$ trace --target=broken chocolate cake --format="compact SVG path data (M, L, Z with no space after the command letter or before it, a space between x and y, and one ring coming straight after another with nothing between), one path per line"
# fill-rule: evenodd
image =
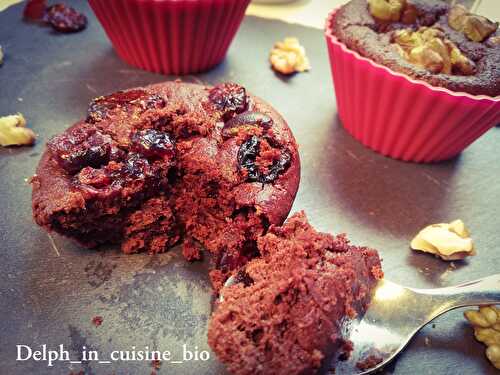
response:
M365 310L369 302L372 290L378 280L383 277L380 260L377 251L368 248L352 246L344 235L335 236L318 232L311 227L303 212L293 215L283 226L271 226L267 234L257 241L261 257L251 260L236 273L228 284L221 289L222 298L218 303L210 321L208 336L209 345L231 373L240 375L261 374L304 374L315 373L320 367L328 352L342 345L341 329L346 320Z
M32 180L33 192L32 198L33 214L37 223L46 229L73 238L88 248L109 243L118 243L126 254L145 251L152 253L163 252L183 239L196 240L214 255L218 267L212 275L215 284L221 285L223 274L239 267L258 254L256 241L273 224L280 225L288 214L297 191L300 175L300 165L296 142L284 119L269 105L246 92L245 88L231 82L212 87L175 81L124 91L94 99L90 104L86 119L75 124L61 134L50 140ZM187 251L188 259L200 258L192 251Z

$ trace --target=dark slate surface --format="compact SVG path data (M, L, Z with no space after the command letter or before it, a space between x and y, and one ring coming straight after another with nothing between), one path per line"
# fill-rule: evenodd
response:
M0 69L0 114L22 112L39 136L36 147L0 149L0 246L2 253L0 269L0 374L64 374L83 369L89 374L150 374L150 362L115 362L111 364L58 362L50 369L45 362L16 362L16 344L58 346L62 343L76 361L83 346L99 351L102 360L107 360L112 350L142 349L146 346L171 351L174 359L180 359L184 342L191 349L207 350L206 327L210 311L210 288L206 273L207 263L189 264L184 262L178 248L159 256L138 255L124 256L115 249L86 250L57 235L53 242L31 219L30 188L24 180L33 173L46 141L84 115L88 101L93 97L120 89L162 81L167 77L136 70L119 60L85 2L79 0L76 5L90 16L88 30L74 35L59 35L46 28L22 22L20 4L0 13L0 41L6 52L5 64ZM384 271L390 280L416 287L441 287L479 278L500 271L500 225L498 203L500 192L500 129L493 129L455 160L434 165L414 165L388 159L363 148L343 130L338 120L323 35L317 30L249 17L244 22L225 61L211 72L183 79L211 83L227 80L237 81L272 103L288 120L300 145L303 178L293 210L306 210L313 224L323 231L347 232L355 243L377 247L384 259ZM473 339L472 330L465 323L459 310L442 317L421 332L396 362L384 371L391 374L494 374L495 370L484 357L484 347ZM409 251L408 244L413 235L426 224L450 220L460 218L468 224L476 240L478 256L468 261L455 263L456 269L433 257ZM275 75L266 64L267 53L275 40L289 35L298 36L307 48L313 67L312 72L285 79ZM216 374L224 371L213 355L205 362L163 363L160 373L193 374ZM90 320L97 315L104 317L101 327L94 327Z

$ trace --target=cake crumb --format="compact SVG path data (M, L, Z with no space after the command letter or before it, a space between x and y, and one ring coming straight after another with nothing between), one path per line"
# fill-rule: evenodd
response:
M429 337L425 337L424 342L425 346L430 347L431 343L430 339Z
M161 361L158 359L156 359L151 362L151 365L155 370L159 370L161 366Z
M201 260L202 258L202 254L199 247L198 246L194 241L194 240L190 238L186 238L183 243L182 248L182 254L186 260L192 262L192 261Z
M363 359L362 359L356 363L356 367L361 371L365 371L374 367L381 363L383 359L382 353L378 350L374 348L372 348Z
M222 271L215 269L214 269L209 272L209 278L212 285L212 288L217 292L221 289L224 284L225 279Z
M439 257L444 260L461 260L468 256L476 255L473 242L462 220L456 220L450 223L444 223L429 225L418 233L411 242L411 249L431 253Z
M270 53L269 60L273 69L282 74L289 75L294 73L307 71L311 69L308 57L307 58L305 48L300 44L298 39L294 37L288 37L276 43Z
M448 267L440 276L439 278L442 280L445 280L453 271L454 270L453 267Z
M36 137L34 133L31 129L26 128L26 121L24 117L20 112L18 114L0 117L0 146L11 146L34 145Z
M338 359L341 361L345 361L349 359L352 352L354 348L353 342L349 340L342 340L342 343L339 350L339 354Z
M101 316L96 316L92 319L92 323L97 327L100 326L103 322L103 317Z

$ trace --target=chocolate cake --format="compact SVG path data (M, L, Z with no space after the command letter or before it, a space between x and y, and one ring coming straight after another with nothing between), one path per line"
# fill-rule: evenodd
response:
M337 347L342 346L341 329L344 322L366 308L375 284L383 276L377 251L368 248L351 246L344 235L335 236L318 232L311 227L303 212L293 215L283 226L272 225L267 234L258 240L258 246L261 256L249 262L237 272L233 282L221 289L222 299L218 303L209 324L208 341L214 352L232 374L303 374L315 372L320 366L327 353Z
M94 99L90 104L86 119L78 122L49 142L32 180L33 192L32 198L33 214L37 223L46 229L73 238L88 248L108 243L118 243L126 254L144 251L152 253L163 252L186 237L190 241L183 251L189 260L201 258L192 242L196 240L213 254L219 271L212 276L221 283L221 274L236 268L258 254L256 240L273 224L281 224L288 214L298 188L300 168L296 142L284 119L269 105L258 98L247 94L244 87L231 83L224 83L214 87L183 83L176 81L123 91Z
M465 92L476 95L500 96L500 32L497 24L483 17L469 13L466 9L460 6L452 6L442 1L434 0L352 0L337 10L328 27L332 29L332 33L349 48L370 59L395 71L436 86L444 87L454 91Z

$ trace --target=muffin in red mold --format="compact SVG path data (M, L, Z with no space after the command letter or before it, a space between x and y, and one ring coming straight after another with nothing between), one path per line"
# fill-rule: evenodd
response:
M208 70L222 61L238 29L250 0L89 0L90 5L118 54L123 60L132 65L152 72L177 75L195 73Z
M450 26L450 6L442 1L424 0L401 1L417 10L412 20L381 21L371 14L369 2L365 0L352 0L345 5L331 12L327 20L325 33L331 65L339 116L345 129L364 145L386 156L406 161L419 162L434 162L454 158L489 129L500 122L500 62L500 45L494 44L500 33L497 28L480 42L470 40L465 33ZM432 72L407 60L395 45L394 36L399 33L424 31L431 28L436 29L442 41L458 48L470 63L471 70L467 72L457 71L454 66L447 73L443 71Z

